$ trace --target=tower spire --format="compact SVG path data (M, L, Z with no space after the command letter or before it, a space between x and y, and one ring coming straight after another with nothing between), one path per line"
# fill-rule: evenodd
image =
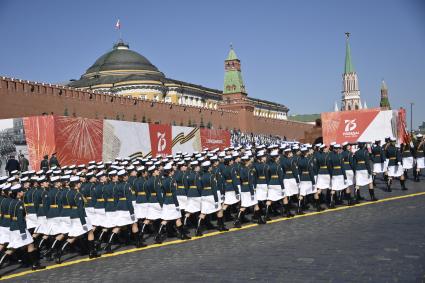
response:
M344 73L346 74L355 72L354 67L352 63L351 57L351 53L349 41L350 33L348 32L345 33L346 37L346 47L345 64Z
M380 105L381 109L385 110L389 110L391 109L388 97L388 89L386 84L383 78L381 84L381 88L380 93L381 91L381 96Z
M245 86L242 78L240 61L237 56L233 48L233 44L230 44L230 49L227 57L225 61L225 70L224 85L223 94L240 93L246 94Z
M345 63L344 72L342 76L343 78L343 84L341 110L353 110L362 109L362 106L360 98L360 92L358 82L358 78L353 66L351 58L351 53L349 41L350 33L346 32L345 34L346 38L346 46Z

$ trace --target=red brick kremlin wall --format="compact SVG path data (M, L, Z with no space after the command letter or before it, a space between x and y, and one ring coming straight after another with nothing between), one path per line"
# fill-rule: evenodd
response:
M78 90L66 87L1 77L0 82L0 119L40 115L44 113L49 114L102 119L111 119L189 126L201 126L201 122L206 128L210 124L214 129L238 129L247 132L285 136L290 139L304 140L313 129L313 125L302 123L254 116L252 111L236 105L232 110L224 109L213 110L205 108L172 104L163 102L155 102L144 100L111 95ZM304 142L312 142L310 137Z

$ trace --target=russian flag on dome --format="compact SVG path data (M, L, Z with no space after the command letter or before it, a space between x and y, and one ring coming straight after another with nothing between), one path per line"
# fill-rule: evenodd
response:
M120 20L118 19L115 25L116 30L117 29L120 29L121 27Z

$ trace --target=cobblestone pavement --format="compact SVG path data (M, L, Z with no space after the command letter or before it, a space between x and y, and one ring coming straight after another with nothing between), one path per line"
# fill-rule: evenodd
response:
M425 282L425 194L412 197L397 199L322 213L229 232L185 242L153 248L76 264L24 275L9 280L16 282L120 282L151 281L162 282L166 281L179 282L243 282L250 281L273 282ZM415 183L408 183L409 191L403 193L396 184L391 194L377 189L377 197L381 199L425 191L425 182ZM14 272L24 271L20 269Z

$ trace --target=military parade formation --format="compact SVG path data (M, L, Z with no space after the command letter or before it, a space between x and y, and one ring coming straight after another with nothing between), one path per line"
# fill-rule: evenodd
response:
M179 152L173 155L131 159L127 158L117 158L111 162L92 161L87 164L61 166L56 157L49 159L47 155L41 163L39 171L11 171L8 176L0 177L0 269L8 264L19 263L34 270L46 268L39 261L62 263L64 254L76 252L94 258L114 251L114 247L126 245L146 246L146 239L151 236L155 243L161 243L172 236L185 241L193 237L202 237L206 230L228 231L227 223L231 222L233 228L241 228L244 223L266 224L273 217L292 217L296 214L304 214L311 207L318 211L334 208L341 205L355 205L364 200L360 191L367 187L371 201L376 201L375 191L377 178L382 179L386 185L385 190L390 192L395 179L399 179L402 190L407 190L406 181L411 173L414 182L420 182L421 172L425 167L424 162L425 139L419 133L414 142L398 145L394 138L385 138L385 145L378 141L370 143L317 144L313 145L274 139L272 143L245 142L223 149L205 149L201 152Z

